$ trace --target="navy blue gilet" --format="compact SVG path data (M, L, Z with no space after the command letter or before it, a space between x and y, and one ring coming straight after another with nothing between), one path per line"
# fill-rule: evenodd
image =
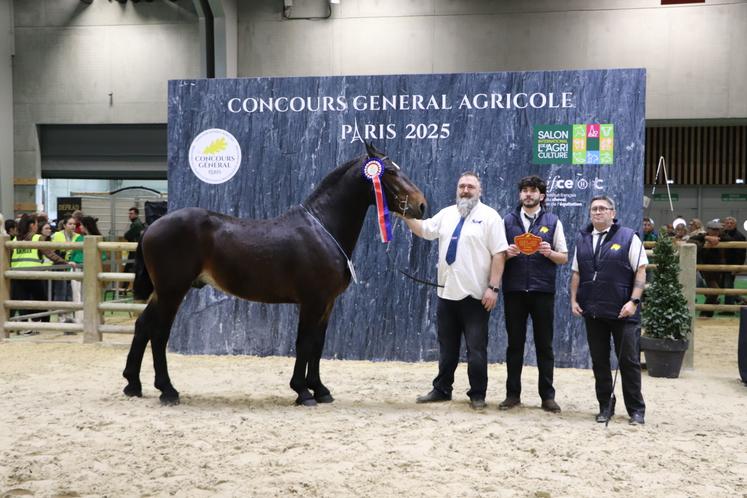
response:
M633 289L636 271L631 266L629 260L629 251L635 233L632 229L619 225L616 219L603 240L598 262L595 264L592 232L594 227L591 223L580 231L576 243L576 255L580 280L576 298L585 315L597 318L618 319L620 310L630 299ZM640 319L639 308L635 314L625 320L637 323Z
M538 292L555 293L556 287L556 277L557 265L537 251L531 255L521 254L506 260L503 277L503 292L533 291ZM537 213L537 218L531 226L529 232L540 237L552 246L558 218L555 214L541 210ZM507 242L512 245L515 236L521 235L526 232L521 218L522 214L521 206L514 211L508 214L504 220Z

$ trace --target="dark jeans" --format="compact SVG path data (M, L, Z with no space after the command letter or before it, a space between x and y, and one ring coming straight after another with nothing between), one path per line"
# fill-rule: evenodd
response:
M726 273L722 272L703 272L703 276L705 280L707 287L712 288L725 288L724 281ZM707 295L705 298L705 304L719 304L719 295ZM699 316L706 317L710 317L714 316L714 311L701 311Z
M485 398L487 387L487 351L489 314L482 305L481 301L470 297L459 301L455 301L439 298L437 309L437 323L439 346L439 372L433 383L434 388L447 395L451 395L455 371L459 362L459 357L462 335L464 335L467 353L468 373L470 388L467 394L470 398Z
M11 283L11 295L13 300L31 300L44 301L48 300L47 293L47 281L35 280L13 280ZM40 310L18 310L15 315L23 315L36 313ZM49 321L49 317L32 319L32 321Z
M52 282L52 300L57 301L72 301L72 293L70 281L58 280Z
M723 283L725 289L731 289L735 288L735 275L730 272L724 272ZM743 300L743 296L727 295L724 300L724 304L740 304Z
M645 405L641 392L641 369L639 359L639 337L640 333L639 324L619 320L599 318L584 317L586 326L588 344L592 360L597 400L601 408L606 407L611 397L613 381L610 362L610 336L612 336L619 361L623 395L626 408L629 415L635 412L645 414Z
M531 315L537 363L539 373L538 390L541 400L554 399L555 395L553 384L554 355L553 350L554 318L554 294L541 292L504 292L505 318L508 342L506 353L507 374L506 391L508 397L520 397L521 391L521 379L527 330L527 318Z

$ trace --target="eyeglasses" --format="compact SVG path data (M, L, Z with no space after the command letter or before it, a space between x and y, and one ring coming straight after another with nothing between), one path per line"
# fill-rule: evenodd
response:
M596 206L594 208L593 206L590 210L592 213L597 212L601 212L599 213L605 212L611 210L611 208L603 206Z

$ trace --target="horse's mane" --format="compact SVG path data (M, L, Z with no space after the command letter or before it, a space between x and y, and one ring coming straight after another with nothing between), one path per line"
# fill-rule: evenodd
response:
M338 182L341 178L356 162L360 161L363 156L359 156L353 159L336 168L322 179L320 183L305 200L303 204L307 204L314 200L319 196L321 192L327 191L331 186Z

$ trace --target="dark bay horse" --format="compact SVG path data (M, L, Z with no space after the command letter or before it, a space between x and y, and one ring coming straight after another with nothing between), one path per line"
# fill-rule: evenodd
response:
M346 258L351 258L369 206L375 202L372 182L363 175L363 166L375 157L384 167L381 182L388 206L398 215L413 218L422 218L426 207L424 195L390 159L367 143L367 154L352 160L328 174L305 201L277 218L266 220L244 220L198 208L184 208L162 217L147 229L138 246L136 255L134 292L137 299L149 299L147 306L136 322L135 332L123 374L128 383L123 392L129 396L142 396L140 373L143 355L150 339L155 373L155 387L161 391L160 399L163 404L178 404L179 394L170 381L167 368L166 347L173 321L184 296L195 282L211 285L224 292L244 299L268 303L297 303L299 307L295 365L290 386L298 395L295 403L309 406L334 401L329 391L320 381L319 366L328 322L335 300L348 287L351 277Z

